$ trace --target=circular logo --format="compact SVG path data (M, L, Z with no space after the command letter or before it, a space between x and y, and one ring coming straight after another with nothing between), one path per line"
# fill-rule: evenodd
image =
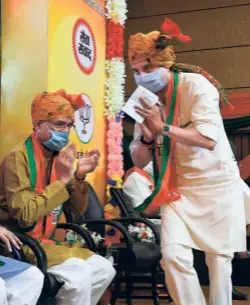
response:
M74 55L78 65L83 72L87 74L91 74L93 70L95 65L96 59L96 45L95 40L92 29L86 21L82 19L78 19L75 24L74 26L73 33L73 47Z
M81 142L85 143L85 144L89 142L92 137L93 132L94 128L94 113L91 101L89 97L86 94L82 95L82 97L85 103L86 104L75 112L75 126L77 135Z

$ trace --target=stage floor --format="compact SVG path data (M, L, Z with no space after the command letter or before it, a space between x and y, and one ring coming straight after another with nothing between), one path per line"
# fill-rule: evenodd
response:
M247 301L233 301L233 305L250 305L250 287L236 287L239 292L248 294L249 296L249 300ZM132 300L132 305L152 305L154 301L150 300ZM208 303L209 287L203 287L203 290L205 295L207 299L207 305ZM117 303L117 305L126 305L126 301L124 300L119 300ZM168 303L164 300L160 300L160 304L166 304ZM174 303L171 304L174 305Z

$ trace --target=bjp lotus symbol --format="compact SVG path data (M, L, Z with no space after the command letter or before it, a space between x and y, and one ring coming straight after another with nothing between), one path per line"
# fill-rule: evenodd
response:
M83 93L82 97L85 103L85 105L78 110L75 114L75 119L76 133L81 142L85 143L85 144L89 142L91 139L93 134L94 126L94 110L90 99L88 95L84 94Z
M80 108L79 111L79 117L80 121L83 123L82 131L81 129L82 134L87 134L86 127L86 125L90 123L91 113L91 107L92 109L91 105L86 104L86 105Z

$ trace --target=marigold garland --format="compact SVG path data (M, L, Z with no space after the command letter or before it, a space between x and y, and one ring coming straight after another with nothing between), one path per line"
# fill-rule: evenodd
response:
M122 58L123 55L124 43L123 37L124 33L124 29L122 25L120 24L115 23L113 20L109 20L111 21L108 21L108 30L107 49L107 56L106 54L107 59L118 58Z
M124 42L124 26L126 18L127 8L126 0L106 0L106 6L108 22L107 27L108 31L107 36L106 63L105 67L107 75L105 86L105 114L107 117L108 122L107 141L107 174L108 180L106 192L108 199L108 203L105 207L105 216L108 220L119 216L119 210L115 202L111 201L110 191L110 187L121 188L122 184L122 178L124 174L123 167L122 144L122 139L123 135L122 130L122 126L121 109L124 103L125 72L125 68L123 56Z

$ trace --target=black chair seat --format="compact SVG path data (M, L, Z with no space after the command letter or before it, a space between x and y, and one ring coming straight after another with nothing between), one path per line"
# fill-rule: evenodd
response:
M55 297L60 289L62 287L63 283L58 282L54 275L47 273L45 275L43 288L42 293L42 298Z
M161 258L161 255L160 246L156 244L148 242L142 242L138 243L133 243L132 246L132 251L127 249L119 249L119 264L120 268L126 271L142 270L149 269L156 266L159 262Z

